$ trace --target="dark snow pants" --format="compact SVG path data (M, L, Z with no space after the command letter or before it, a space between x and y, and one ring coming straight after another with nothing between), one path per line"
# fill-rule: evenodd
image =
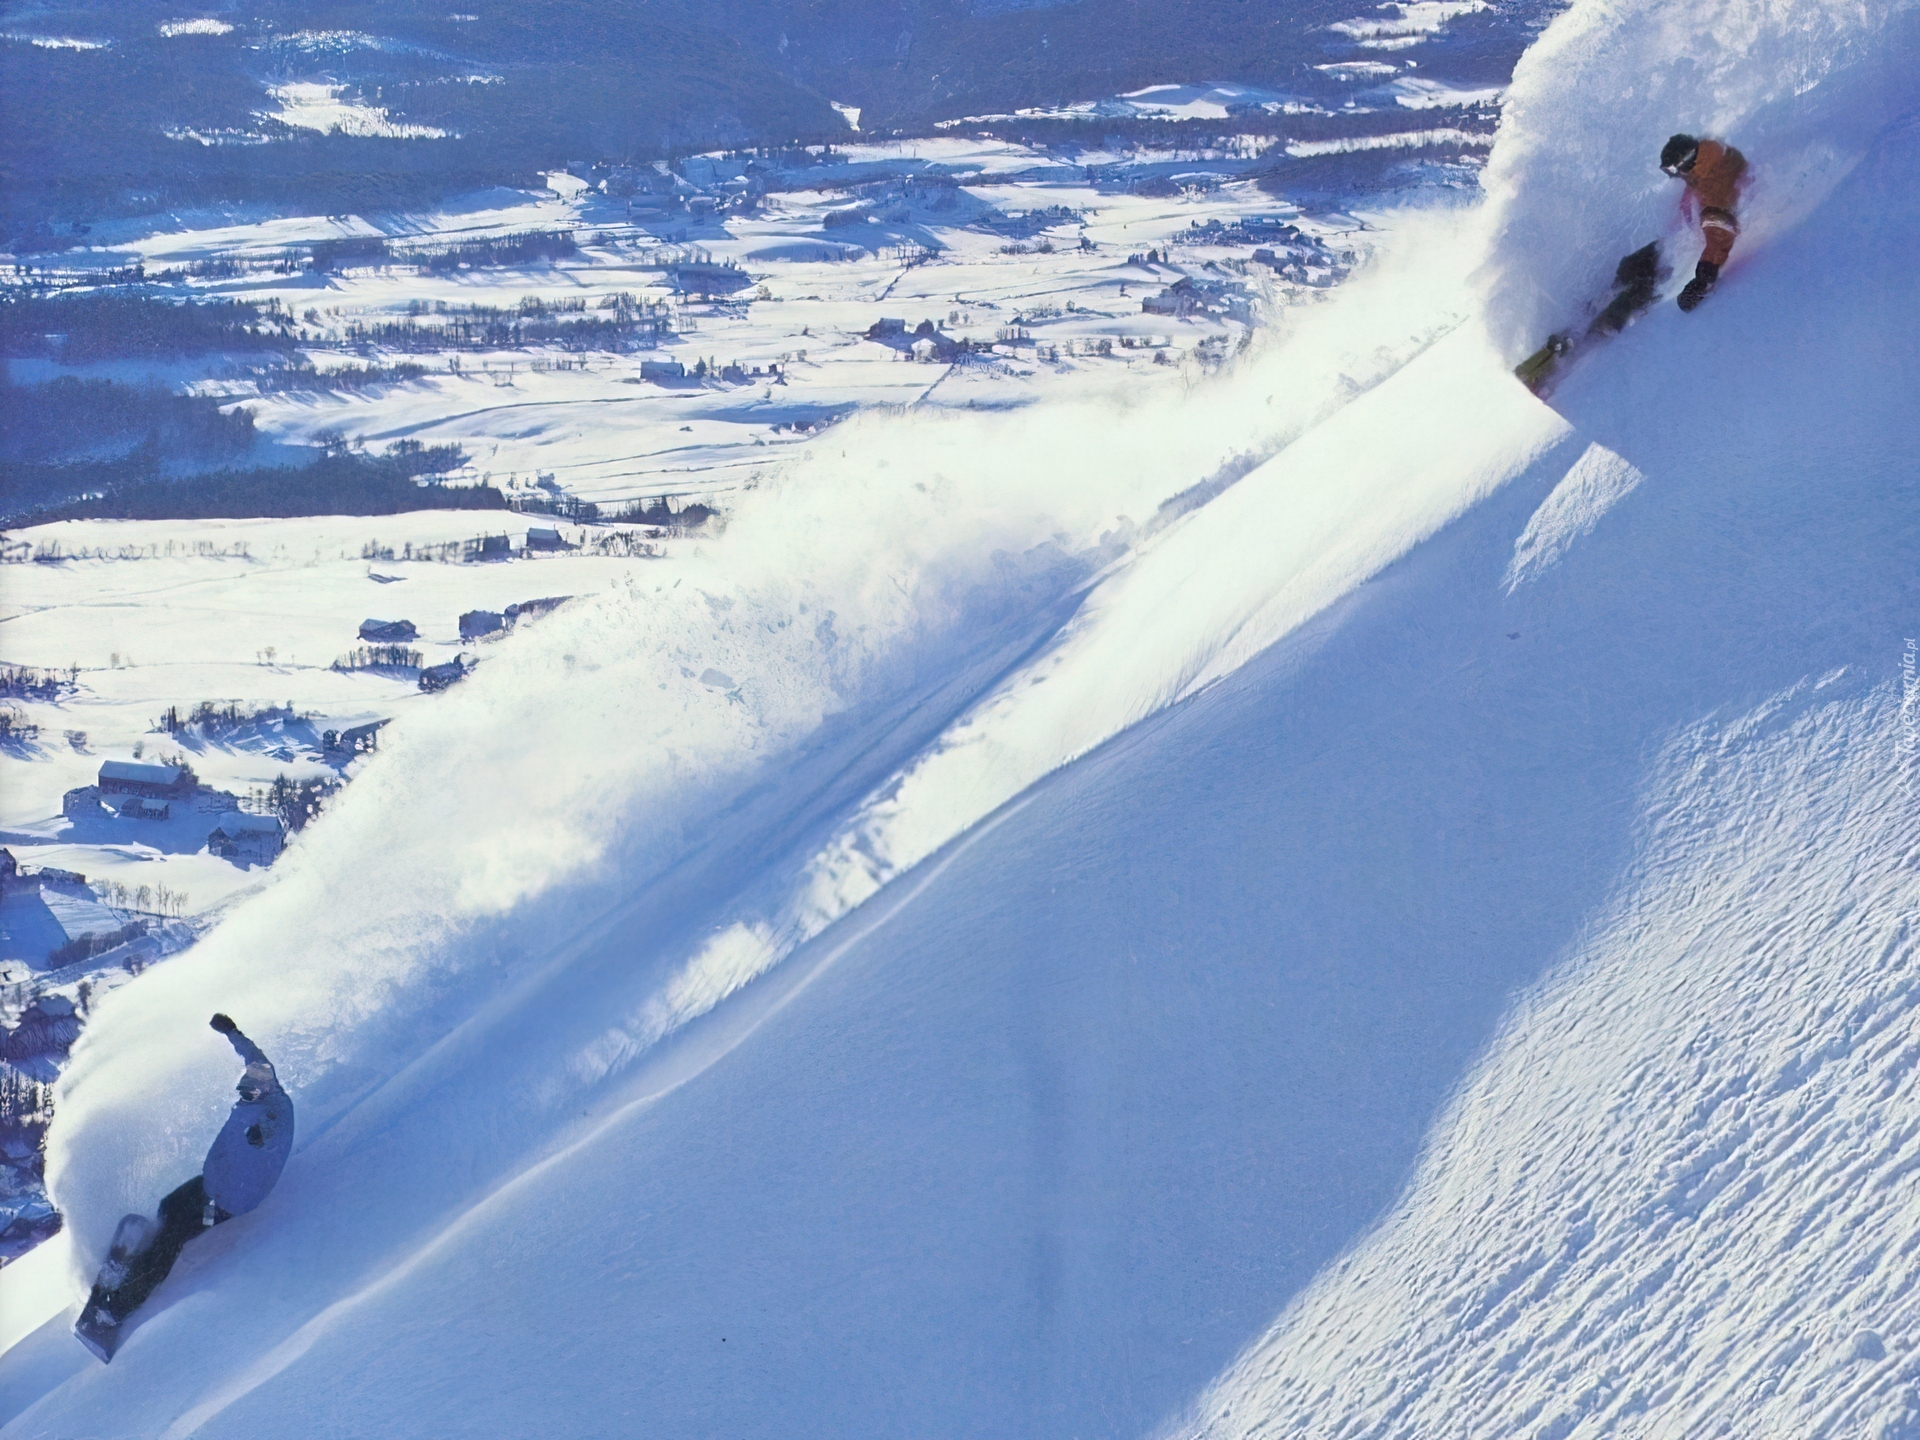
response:
M94 1296L118 1320L132 1314L164 1280L187 1243L206 1229L204 1219L208 1198L201 1176L196 1176L162 1199L158 1211L159 1226L143 1249L129 1260L125 1279L112 1291ZM221 1212L216 1212L216 1219L228 1218Z

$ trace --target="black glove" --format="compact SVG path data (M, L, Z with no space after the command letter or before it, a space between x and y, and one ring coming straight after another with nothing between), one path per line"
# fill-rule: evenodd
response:
M228 1034L236 1031L238 1027L230 1017L223 1013L215 1013L209 1023L213 1029L223 1034Z
M1680 293L1677 303L1683 312L1690 312L1701 303L1717 281L1720 267L1706 260L1701 260L1697 265L1695 274Z

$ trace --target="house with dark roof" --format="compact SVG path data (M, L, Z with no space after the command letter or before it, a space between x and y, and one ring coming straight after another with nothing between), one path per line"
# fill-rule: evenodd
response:
M458 624L461 641L475 640L484 636L502 631L508 623L502 613L483 610L475 610L460 614Z
M136 762L108 760L101 763L96 787L103 796L119 795L138 796L156 800L184 800L192 797L197 787L197 779L191 769L183 765L155 765Z
M270 864L285 846L285 831L283 823L278 816L233 811L223 815L208 836L208 851L214 855L238 861Z
M327 730L323 732L323 748L331 756L352 756L370 752L377 748L379 731L390 721L386 717L341 730Z
M457 655L454 660L421 669L418 681L419 688L424 692L433 692L443 690L462 679L472 667L463 657Z

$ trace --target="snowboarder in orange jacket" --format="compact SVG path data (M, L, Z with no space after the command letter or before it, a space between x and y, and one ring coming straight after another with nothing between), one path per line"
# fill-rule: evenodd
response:
M1662 171L1685 182L1686 189L1682 199L1683 214L1690 222L1697 202L1705 246L1694 276L1679 294L1678 305L1684 312L1695 309L1711 290L1729 256L1740 228L1735 209L1747 172L1746 158L1736 149L1718 140L1676 134L1667 141L1659 158Z

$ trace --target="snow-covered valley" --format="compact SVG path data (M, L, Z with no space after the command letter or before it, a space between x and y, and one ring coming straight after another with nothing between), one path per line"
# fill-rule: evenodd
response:
M93 755L6 756L8 825L25 834L100 747L131 742L162 697L247 695L326 715L393 717L377 748L269 872L128 855L108 864L208 866L193 946L99 997L60 1083L47 1180L68 1222L58 1236L1 1272L0 1434L1274 1436L1920 1435L1915 1148L1920 103L1902 76L1920 50L1911 6L1864 16L1807 0L1765 14L1652 0L1586 0L1551 25L1515 74L1481 200L1423 196L1366 214L1366 251L1341 285L1260 291L1260 325L1221 313L1174 318L1182 346L1129 347L1148 322L1101 298L1194 215L1135 195L1086 218L1096 250L781 260L743 315L710 307L688 342L750 371L807 348L762 385L644 391L612 407L628 374L440 375L370 396L263 397L258 423L286 442L327 431L458 443L494 478L536 495L544 473L586 499L704 498L724 521L647 541L483 565L369 556L467 538L495 516L68 522L22 533L71 553L116 544L151 556L8 566L8 660L83 670ZM285 1179L189 1250L110 1367L67 1334L89 1276L120 1217L193 1171L233 1083L206 1016L231 1011L272 1054L301 1107ZM1765 178L1729 271L1691 316L1666 302L1583 362L1544 405L1509 372L1660 226L1678 228L1652 157L1681 126L1735 136ZM327 668L342 628L401 603L422 646L458 651L460 612L568 593L448 690ZM990 311L1055 304L1077 343L948 365L862 356L876 309L1002 344ZM372 267L333 281L320 325L392 308L417 285ZM650 256L618 236L544 283L596 299ZM235 744L205 757L238 786L266 762Z

